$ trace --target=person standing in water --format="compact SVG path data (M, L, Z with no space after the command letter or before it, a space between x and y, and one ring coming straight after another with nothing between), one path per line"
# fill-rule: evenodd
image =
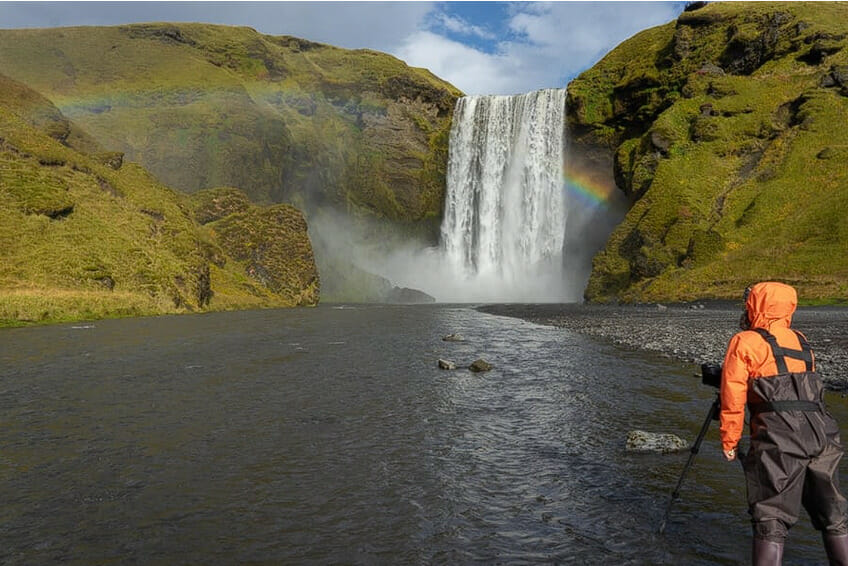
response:
M720 434L724 455L729 462L737 458L737 446L743 431L746 404L750 413L750 449L743 459L749 508L753 529L752 560L754 565L781 565L785 540L790 528L797 522L801 505L807 511L815 528L821 531L830 565L848 565L848 502L838 488L838 468L843 452L838 425L824 406L822 381L816 372L813 353L805 337L789 327L797 305L797 293L791 286L775 282L762 282L746 290L745 309L740 325L743 329L730 340L723 365L720 395Z

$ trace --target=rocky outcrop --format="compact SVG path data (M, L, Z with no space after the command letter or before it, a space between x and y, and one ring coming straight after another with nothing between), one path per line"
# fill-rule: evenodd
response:
M842 73L848 60L848 4L771 2L767 3L711 3L683 13L675 22L645 31L627 40L569 85L568 124L573 147L588 155L605 155L616 184L630 199L631 207L624 221L614 230L604 250L596 256L585 297L593 301L655 301L734 297L752 280L779 279L795 283L804 297L830 299L845 296L848 260L842 251L848 244L848 234L839 229L841 210L848 205L848 172L834 163L835 148L848 142L844 128L837 126L848 112ZM593 161L603 166L603 156Z
M275 294L283 297L293 304L301 306L315 306L319 301L320 284L304 217L296 208L282 204L268 207L253 206L235 211L208 225L216 241L227 255L242 265L245 275Z

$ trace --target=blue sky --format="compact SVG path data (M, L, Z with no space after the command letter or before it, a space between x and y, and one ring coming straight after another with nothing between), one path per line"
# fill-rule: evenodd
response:
M581 71L589 67L619 43L643 29L672 21L683 9L685 2L290 2L0 2L0 28L105 25L158 21L191 21L250 26L265 34L295 36L348 48L370 48L390 53L415 66L425 67L469 94L511 94L552 87L562 87Z

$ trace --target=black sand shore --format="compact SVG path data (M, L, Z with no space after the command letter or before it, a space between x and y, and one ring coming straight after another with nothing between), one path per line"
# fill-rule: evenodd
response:
M737 332L741 305L705 302L688 305L617 306L570 304L510 304L481 306L479 310L486 313L524 319L537 323L560 327L601 338L622 346L656 352L670 358L699 365L705 362L721 362L729 339ZM848 307L800 307L793 318L793 328L806 334L815 352L818 369L829 389L848 392Z

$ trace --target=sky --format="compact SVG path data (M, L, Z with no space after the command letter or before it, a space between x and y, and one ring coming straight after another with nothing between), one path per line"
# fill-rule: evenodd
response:
M246 26L268 35L288 35L347 48L368 48L392 54L413 66L426 68L468 94L515 94L546 88L559 88L603 57L611 49L638 31L671 21L681 13L686 2L473 2L344 2L324 1L296 2L0 2L0 28L112 25L146 22L199 22Z

